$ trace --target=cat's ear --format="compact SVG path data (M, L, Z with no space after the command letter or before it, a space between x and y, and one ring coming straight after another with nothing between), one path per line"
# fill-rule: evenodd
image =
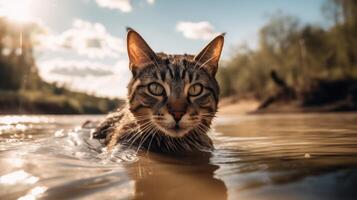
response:
M142 68L147 64L152 62L156 62L157 58L155 53L154 52L145 41L137 32L130 28L128 28L127 37L127 49L130 63L130 67L131 71L136 72L136 71L141 69Z
M207 46L203 48L199 54L195 56L194 60L199 63L200 66L204 68L213 76L215 76L216 72L217 72L219 59L223 48L224 40L224 35L226 34L221 34L213 39Z

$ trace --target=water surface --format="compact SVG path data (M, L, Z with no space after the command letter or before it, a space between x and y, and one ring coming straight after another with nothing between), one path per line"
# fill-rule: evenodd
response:
M99 120L104 116L50 116L46 115L0 116L0 199L63 199L67 198L88 199L233 199L357 199L357 192L355 188L357 184L357 114L283 114L279 115L257 115L221 116L216 119L214 129L210 134L214 142L216 148L210 155L190 157L171 157L133 150L122 150L118 148L109 153L96 141L90 139L90 130L84 130L79 127L85 120Z

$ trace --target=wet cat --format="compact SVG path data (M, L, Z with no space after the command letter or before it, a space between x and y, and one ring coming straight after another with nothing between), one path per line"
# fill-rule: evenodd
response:
M210 151L213 147L212 142L206 133L210 129L211 121L215 116L219 99L219 87L215 77L224 41L223 34L216 37L197 55L169 55L162 53L155 53L136 31L129 29L127 35L127 48L129 59L129 67L132 73L132 78L128 86L128 94L127 105L110 114L95 129L93 137L101 140L110 148L118 144L130 147L134 146L138 149L144 149L156 152L164 152L168 153L179 152Z

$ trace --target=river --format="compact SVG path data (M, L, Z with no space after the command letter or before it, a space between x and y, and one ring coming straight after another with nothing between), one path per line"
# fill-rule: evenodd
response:
M287 199L357 199L357 114L350 113L328 114L313 114L241 115L222 115L215 119L213 130L209 133L214 142L215 150L207 157L173 157L132 150L122 150L118 148L109 153L97 141L90 138L90 130L81 129L80 125L87 120L101 120L103 116L82 116L71 115L65 116L43 115L0 115L0 199L136 199Z

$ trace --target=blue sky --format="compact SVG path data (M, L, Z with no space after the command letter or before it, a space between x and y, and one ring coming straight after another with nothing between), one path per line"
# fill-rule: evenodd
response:
M153 48L158 51L166 51L176 53L188 52L193 53L206 43L202 40L188 40L182 36L182 34L174 29L178 21L207 21L211 23L217 32L227 32L226 44L231 45L238 43L257 41L256 34L260 27L266 22L269 15L279 11L299 17L302 22L311 23L322 23L324 20L320 12L322 4L325 0L221 0L223 1L215 0L156 0L152 5L143 0L136 0L132 1L132 12L122 12L119 10L112 10L100 7L96 4L94 0L48 0L49 8L46 12L39 12L39 14L46 24L56 31L64 31L70 27L74 19L79 18L88 21L101 23L114 35L118 37L125 37L125 27L129 26L140 32Z
M129 26L138 31L155 51L161 51L169 53L196 53L215 35L222 32L227 32L223 58L227 59L232 53L232 47L245 43L254 49L257 45L259 28L266 23L270 15L280 11L286 14L297 16L303 23L318 24L322 25L326 22L321 13L321 7L326 0L194 0L76 0L0 0L4 2L20 2L27 1L27 18L30 17L46 30L47 34L39 39L41 44L37 51L36 55L41 74L46 80L62 82L74 89L87 91L104 96L125 96L125 86L130 76L127 66L127 57L125 51L125 27Z

